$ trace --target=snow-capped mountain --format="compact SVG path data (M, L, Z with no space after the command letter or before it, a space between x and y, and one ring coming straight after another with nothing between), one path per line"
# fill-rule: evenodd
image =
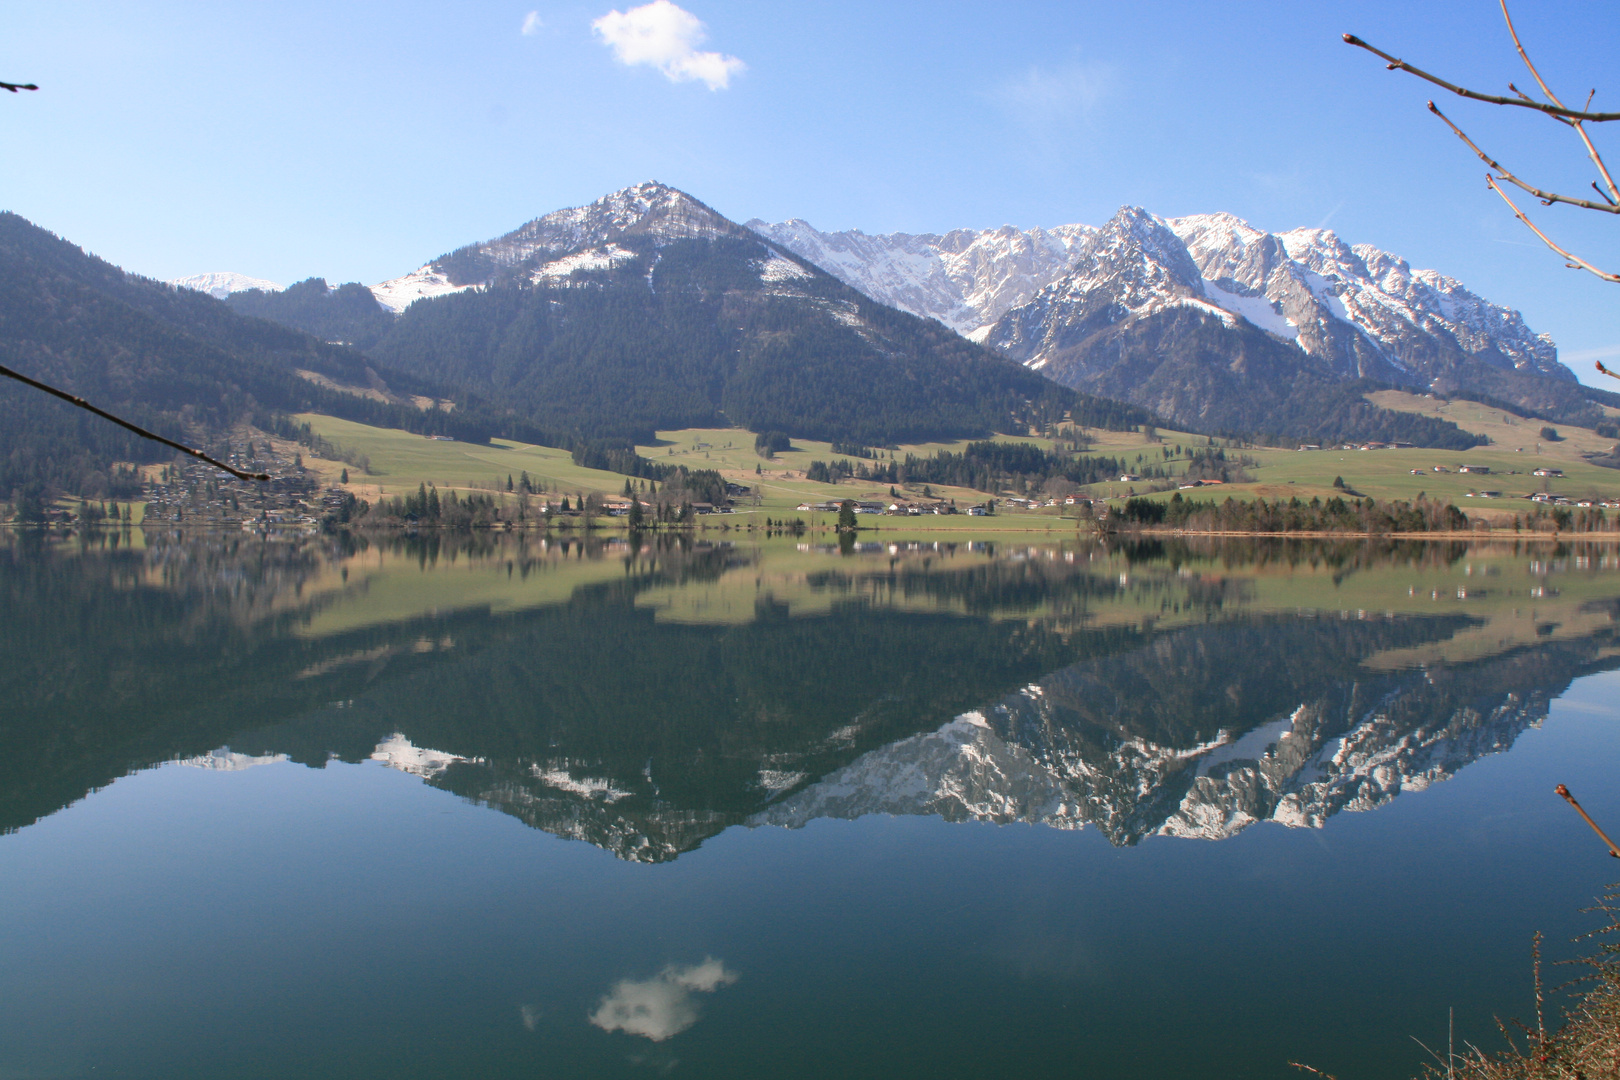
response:
M824 233L799 218L772 224L754 218L746 226L780 244L875 299L914 314L937 319L971 339L982 341L990 326L1007 311L1028 301L1039 289L1064 274L1073 263L1077 249L1096 229L1082 224L1022 230L1009 226L986 230L957 229L944 234L867 234L858 230Z
M987 334L990 344L1021 359L1032 368L1044 368L1099 332L1131 318L1174 308L1187 308L1213 316L1229 327L1235 320L1230 312L1205 297L1200 272L1181 240L1158 219L1138 208L1125 208L1083 242L1069 271L999 319Z
M409 274L371 286L380 303L398 313L418 299L456 293L484 284L499 274L522 266L535 281L566 279L579 270L605 269L635 256L616 242L631 237L650 237L664 240L748 236L746 231L687 194L654 180L617 191L584 206L560 210L541 216L496 239L463 247L424 265Z
M1097 826L1116 844L1130 844L1153 834L1214 840L1227 838L1264 819L1295 827L1322 827L1335 812L1367 810L1449 778L1474 760L1509 749L1519 734L1546 719L1546 700L1509 700L1487 717L1462 711L1420 731L1405 730L1374 710L1349 732L1325 740L1319 736L1325 719L1310 703L1243 738L1187 751L1128 741L1106 760L1056 759L1009 740L981 713L968 713L927 734L915 736L875 751L750 819L749 824L801 827L818 818L854 818L873 813L938 816L950 821L1020 822L1069 829ZM1024 701L999 707L1039 711L1040 687L1032 687Z
M1286 433L1295 408L1281 388L1310 397L1295 376L1328 383L1364 378L1425 390L1483 393L1552 417L1578 421L1592 411L1549 337L1531 332L1519 312L1490 302L1437 271L1414 269L1398 257L1368 245L1350 246L1326 229L1301 229L1271 235L1223 212L1163 220L1138 207L1124 207L1100 230L1079 224L1028 230L955 231L941 235L824 233L797 219L775 224L752 220L748 225L877 299L940 320L1067 385L1133 401L1188 424ZM1267 383L1264 406L1245 400L1255 382Z
M1295 342L1303 350L1349 370L1364 365L1369 346L1395 367L1421 377L1451 356L1478 359L1491 366L1574 381L1574 375L1558 361L1556 347L1547 335L1534 335L1519 312L1485 301L1455 280L1432 270L1413 270L1404 260L1369 245L1350 246L1326 229L1297 229L1276 235L1262 232L1228 213L1173 218L1164 224L1183 241L1200 272L1206 297L1272 333Z
M554 743L543 757L473 758L415 747L398 734L381 740L370 757L557 835L586 841L632 861L672 860L734 824L800 827L818 818L853 818L873 813L939 816L952 821L1021 822L1073 829L1096 827L1114 844L1129 845L1153 835L1223 839L1265 819L1293 827L1321 827L1337 812L1369 810L1453 776L1476 760L1509 749L1520 734L1544 721L1550 704L1579 676L1613 668L1612 634L1549 643L1468 662L1390 669L1364 662L1446 639L1474 624L1466 617L1266 617L1170 630L1124 652L1107 652L1062 668L935 727L855 752L859 726L785 728L741 758L715 785L683 785L678 796L651 757L627 754L617 763Z
M1428 381L1436 364L1476 358L1490 366L1573 381L1549 337L1531 332L1519 312L1490 302L1438 271L1413 269L1403 259L1368 245L1349 245L1327 229L1302 229L1271 235L1225 212L1161 220L1139 207L1124 207L1101 229L1079 224L1030 229L956 230L940 235L824 233L798 218L775 224L753 219L746 224L876 299L919 315L939 319L965 335L984 341L999 320L991 340L1037 368L1110 309L1112 321L1172 306L1213 307L1247 322L1350 375L1406 375L1405 381Z
M652 439L654 430L734 424L809 438L850 439L876 445L1026 429L1040 402L1059 399L1078 412L1093 407L1036 375L1006 363L938 325L876 302L776 243L735 223L683 192L653 181L624 189L584 206L547 213L496 239L463 247L370 290L379 303L400 314L366 352L395 371L457 386L523 411L548 431L590 431L597 437ZM1110 403L1091 410L1105 421L1122 414ZM289 314L309 320L313 304Z
M167 284L180 288L188 288L207 293L222 300L233 293L258 289L267 292L278 292L284 287L274 282L231 272L213 272L169 280Z
M1519 313L1481 299L1458 282L1368 246L1350 247L1324 229L1267 234L1227 214L1164 220L1127 206L1081 246L1072 269L1000 319L987 335L987 344L1069 386L1135 402L1188 425L1336 438L1322 426L1360 406L1349 398L1326 407L1334 385L1359 378L1440 393L1475 393L1510 402L1536 415L1574 423L1593 422L1601 412L1560 362L1551 340L1532 334ZM1390 430L1382 436L1435 445L1440 433Z

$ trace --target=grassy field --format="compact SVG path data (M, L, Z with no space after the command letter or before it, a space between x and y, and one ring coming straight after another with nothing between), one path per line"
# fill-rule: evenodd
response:
M1539 439L1543 422L1514 417L1471 401L1445 401L1398 391L1384 391L1369 396L1380 407L1449 419L1465 431L1489 437L1491 444L1465 451L1413 449L1345 450L1336 447L1303 451L1260 448L1229 452L1246 454L1260 463L1248 469L1255 481L1193 492L1196 498L1326 498L1338 493L1332 482L1341 477L1349 489L1380 499L1411 499L1420 494L1452 501L1472 516L1505 517L1525 510L1524 497L1544 490L1576 498L1620 498L1620 471L1590 464L1582 454L1607 451L1615 442L1585 428L1554 424L1562 438L1554 443ZM1148 445L1141 435L1115 436L1112 449L1119 453L1141 452ZM1145 489L1145 485L1093 485L1093 494L1118 496ZM1161 431L1162 443L1203 443L1203 437ZM1537 468L1561 469L1563 478L1534 477ZM1464 464L1489 467L1489 475L1457 472ZM1488 491L1500 492L1500 498L1482 497Z
M1383 407L1445 418L1492 441L1469 451L1406 449L1376 450L1228 450L1250 456L1252 481L1191 492L1194 498L1327 498L1340 493L1333 485L1339 477L1351 491L1381 499L1410 499L1422 494L1454 502L1472 516L1505 521L1528 509L1524 497L1548 490L1575 498L1620 498L1620 471L1590 464L1582 455L1607 450L1613 443L1588 429L1559 425L1560 441L1541 440L1541 421L1524 420L1467 400L1448 402L1396 390L1371 395ZM309 413L299 418L346 451L367 455L372 469L366 476L351 468L351 489L362 498L401 495L429 482L445 487L504 491L507 477L527 472L550 492L619 494L624 478L619 474L576 467L565 451L498 440L488 446L430 440L401 431L380 429ZM805 518L814 528L832 525L832 515L797 512L797 504L832 499L887 499L888 485L849 481L835 486L805 479L811 461L834 459L829 443L795 439L790 449L769 459L755 452L753 433L739 429L692 429L660 432L656 442L636 449L654 462L711 469L760 491L757 497L743 499L726 525L741 528L768 518ZM862 525L896 535L1022 531L1059 532L1076 528L1074 510L1017 510L1003 506L995 517L866 518ZM1134 470L1145 464L1166 465L1174 476L1186 468L1185 452L1208 443L1204 436L1161 429L1152 441L1140 432L1095 432L1092 452L1120 457ZM1147 483L1104 482L1083 491L1092 498L1120 498L1149 492ZM965 488L941 487L931 493L964 507L984 501L988 494ZM966 442L903 445L895 457L961 450ZM310 461L327 480L335 483L343 463ZM1562 469L1563 478L1536 478L1532 472L1543 467ZM1464 464L1489 467L1489 475L1457 472ZM1051 445L1044 439L998 435L998 439ZM1180 446L1185 453L1165 462L1164 452Z
M432 440L397 429L382 429L318 414L301 414L295 418L348 452L364 455L371 462L368 474L338 461L321 461L305 456L306 464L320 471L324 480L335 483L344 468L350 472L350 488L357 496L375 500L379 495L391 497L414 492L419 484L432 483L442 488L504 491L508 477L517 478L525 471L548 490L572 496L577 492L619 493L625 478L620 474L576 467L567 451L496 439L487 447L463 442Z
M317 414L301 414L296 418L347 452L364 455L370 462L369 474L340 462L305 457L306 465L318 471L326 482L335 484L345 467L350 472L350 491L369 500L406 494L425 482L442 488L504 490L507 477L526 472L548 490L571 496L578 491L617 495L623 490L624 475L574 466L568 451L497 440L488 446L433 440L395 429L381 429ZM767 518L799 517L815 525L832 525L834 515L811 515L794 509L802 502L841 498L887 498L888 485L814 483L803 478L812 460L832 460L829 443L795 440L792 449L770 460L754 452L754 433L739 429L689 429L660 433L656 444L637 447L638 453L658 463L717 470L729 479L760 489L760 498L743 500L730 521L710 523L744 526ZM929 517L927 529L990 531L1073 528L1053 513L1048 519L1035 515L991 518ZM965 506L985 501L987 494L964 488L938 488L934 494ZM964 447L965 442L906 445L895 452L899 458L911 453L923 456ZM894 519L862 521L888 531L901 525ZM907 519L914 531L919 519Z

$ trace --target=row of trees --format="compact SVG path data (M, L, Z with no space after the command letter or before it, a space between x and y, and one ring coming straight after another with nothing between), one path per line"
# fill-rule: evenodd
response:
M1192 447L1185 451L1187 463L1178 474L1169 464L1146 462L1140 454L1134 463L1123 457L1050 451L1032 443L1009 443L990 441L971 442L962 452L943 451L925 458L910 454L900 461L812 461L805 476L811 481L835 483L846 478L889 485L918 484L960 486L992 493L1008 488L1022 491L1039 489L1057 480L1076 487L1111 480L1130 472L1149 481L1167 479L1174 475L1194 479L1241 482L1250 478L1243 466L1256 463L1246 455L1229 456L1225 447ZM1165 447L1164 462L1175 460ZM1184 451L1177 446L1175 458Z
M1111 528L1162 528L1201 532L1241 532L1264 533L1309 532L1392 533L1450 532L1469 529L1468 518L1452 504L1421 497L1413 501L1380 501L1369 498L1349 500L1336 496L1324 501L1317 497L1306 502L1299 499L1242 501L1231 497L1221 502L1185 498L1178 492L1167 501L1133 498L1109 510L1103 526Z

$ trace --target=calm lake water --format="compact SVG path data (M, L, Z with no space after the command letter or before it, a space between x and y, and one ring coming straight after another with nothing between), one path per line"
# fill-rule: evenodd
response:
M1293 1077L1298 1059L1347 1079L1414 1074L1455 1010L1457 1037L1495 1047L1493 1016L1531 1015L1531 934L1567 958L1613 862L1551 788L1566 782L1597 819L1620 827L1620 555L1608 547L945 543L552 543L484 538L274 538L136 533L79 539L0 535L0 1078L51 1077Z

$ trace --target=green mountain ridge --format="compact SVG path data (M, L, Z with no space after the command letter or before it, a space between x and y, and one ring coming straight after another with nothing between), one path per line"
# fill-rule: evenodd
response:
M1121 428L1153 421L1148 411L1080 395L956 335L943 325L881 304L677 190L654 182L615 193L587 207L550 214L495 240L452 251L419 270L442 293L415 300L379 334L381 305L366 305L357 285L331 290L317 278L276 294L254 291L230 296L232 307L358 344L383 365L510 403L544 427L587 438L650 441L657 429L728 426L877 445L1017 433L1070 413L1091 426ZM392 297L396 283L383 283L373 292Z
M171 438L207 442L247 419L265 426L279 413L318 411L363 422L483 441L498 430L519 429L534 442L542 433L512 416L502 416L468 394L456 394L409 375L388 371L352 348L333 345L276 322L244 316L210 296L128 273L12 213L0 213L0 364L70 392ZM47 486L92 498L131 497L130 480L113 475L114 462L165 462L173 452L11 380L0 381L0 496ZM454 399L454 411L422 411L408 405L392 405L321 387L297 372L312 371L338 384L366 386L383 377L396 391Z

